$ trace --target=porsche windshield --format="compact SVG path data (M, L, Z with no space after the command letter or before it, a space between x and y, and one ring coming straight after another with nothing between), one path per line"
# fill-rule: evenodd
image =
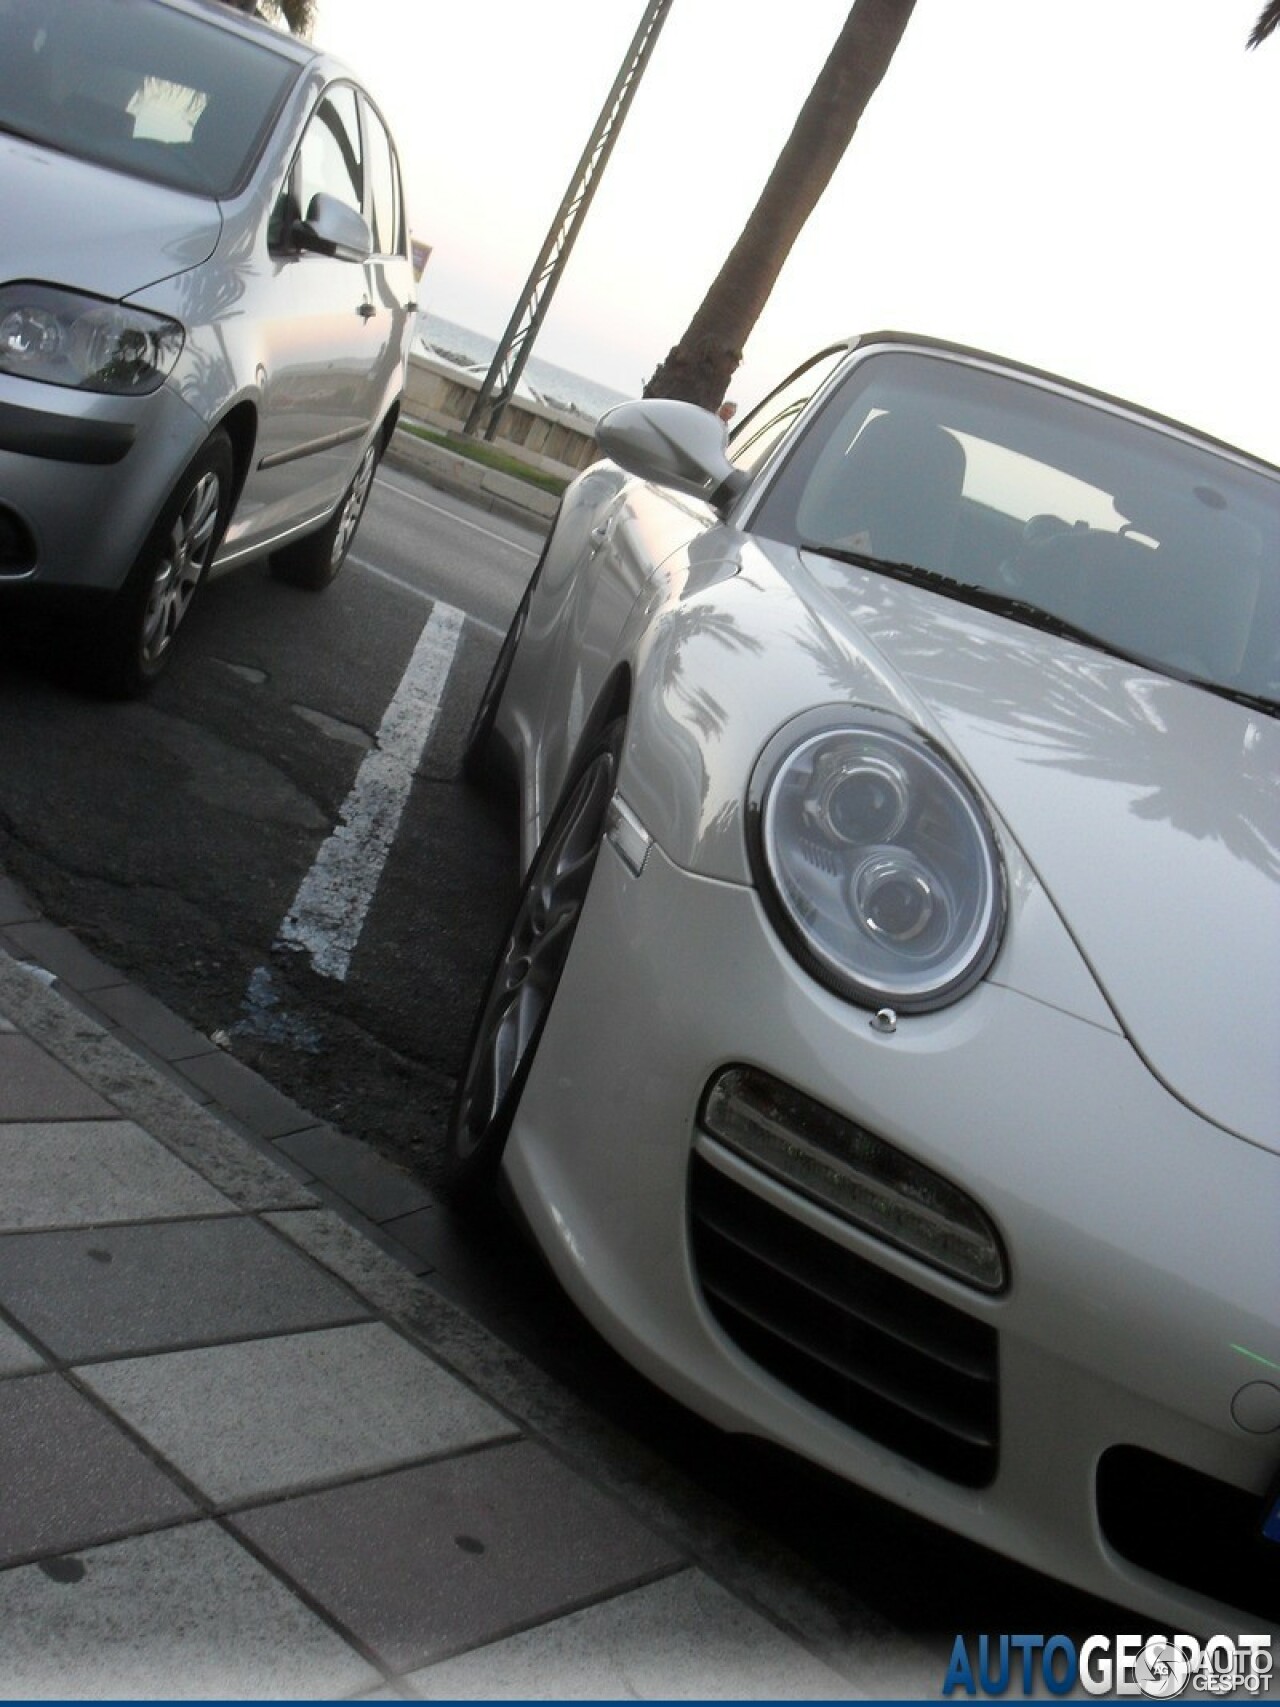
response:
M1108 649L1231 694L1273 703L1280 692L1280 472L1205 441L1067 391L940 354L885 351L858 363L781 461L752 526L770 537L828 553L835 575L841 559L926 572L935 588L1027 621L1040 612Z
M141 178L211 197L227 196L243 183L298 66L289 58L216 23L140 0L0 0L0 130Z

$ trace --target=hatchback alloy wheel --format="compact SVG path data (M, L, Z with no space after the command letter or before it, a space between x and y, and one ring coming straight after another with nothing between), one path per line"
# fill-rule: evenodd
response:
M168 665L177 633L218 550L231 509L235 459L225 430L212 433L174 488L124 582L99 619L79 623L68 639L71 665L90 688L113 697L133 697L147 692Z
M341 506L337 520L331 553L331 566L335 575L342 566L359 525L372 485L378 462L378 454L375 442L367 447Z
M209 470L198 479L173 523L166 546L156 563L144 613L140 641L143 667L154 672L173 640L207 568L217 531L222 495L218 473Z

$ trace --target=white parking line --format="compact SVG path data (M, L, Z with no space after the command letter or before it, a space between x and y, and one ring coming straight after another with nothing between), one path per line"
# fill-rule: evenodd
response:
M424 602L437 602L435 594L364 560L352 555L347 558L347 567L354 567ZM485 620L473 612L466 612L466 620L474 628L478 628L501 637L506 631L505 626Z
M395 587L399 590L411 594L420 601L434 604L436 600L436 593L408 581L358 557L354 554L349 554L345 567L355 568Z
M374 748L365 756L335 826L301 884L276 940L278 945L305 951L317 973L344 981L402 816L419 760L436 720L465 619L461 611L437 602L423 628L408 667L381 721Z
M495 532L472 521L453 510L433 503L381 476L379 485L422 507L447 517L458 524L531 557L538 556L538 549L528 547L513 540L506 535Z

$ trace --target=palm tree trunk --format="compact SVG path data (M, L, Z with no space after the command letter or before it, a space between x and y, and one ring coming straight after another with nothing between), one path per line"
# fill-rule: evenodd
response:
M869 101L884 76L913 11L915 0L855 0L840 34L805 103L752 214L680 342L669 353L645 386L645 396L681 398L714 409L721 403L745 345L795 241L844 154Z

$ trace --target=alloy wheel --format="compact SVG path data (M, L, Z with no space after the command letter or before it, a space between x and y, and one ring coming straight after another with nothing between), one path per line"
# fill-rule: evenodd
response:
M141 629L141 655L145 666L154 667L168 649L188 609L211 556L220 511L221 487L217 473L209 470L196 481L176 517L160 552L148 593Z
M452 1131L452 1160L458 1172L495 1170L567 959L595 867L617 765L617 744L608 741L585 766L556 815L527 878L512 924L491 976L456 1105Z
M376 446L371 443L366 450L342 504L334 534L331 556L331 562L334 572L341 567L357 530L372 484L378 460Z

